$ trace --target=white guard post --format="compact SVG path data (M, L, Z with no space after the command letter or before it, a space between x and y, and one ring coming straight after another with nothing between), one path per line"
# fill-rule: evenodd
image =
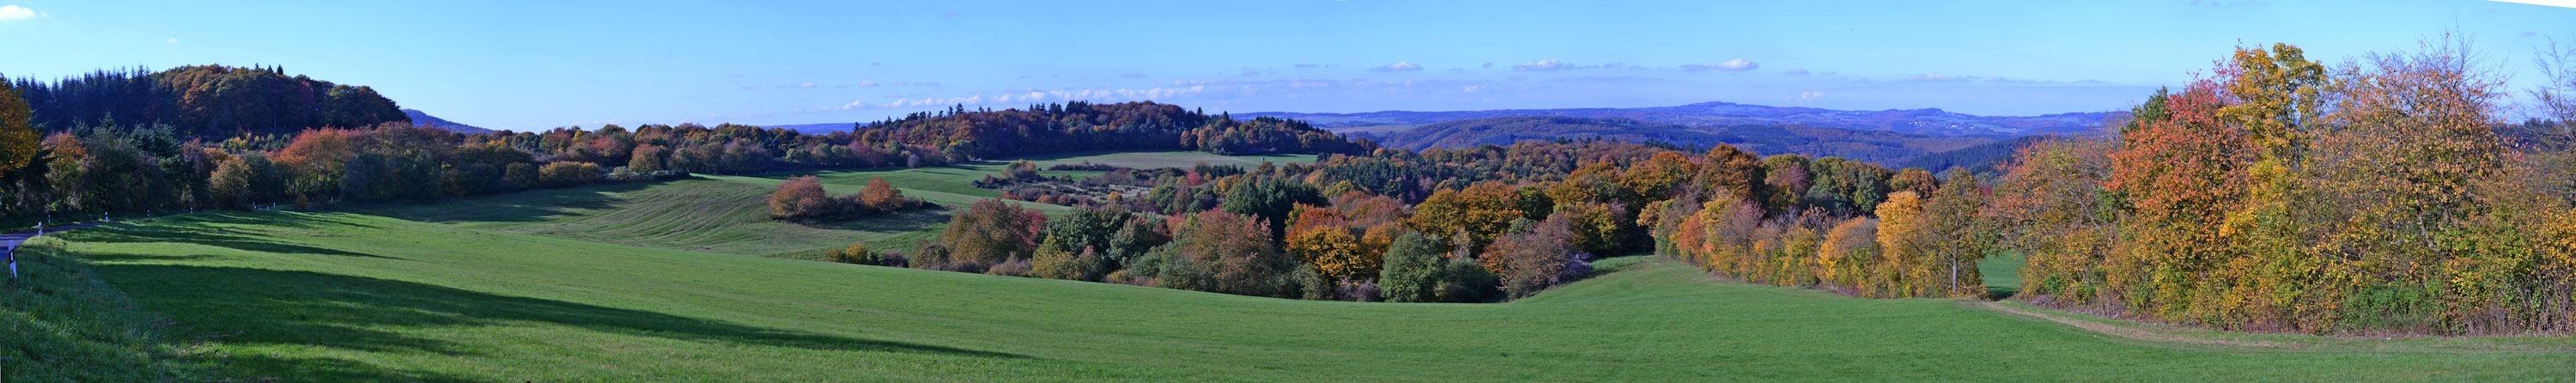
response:
M18 278L18 272L14 252L24 240L22 239L11 239L4 242L0 242L0 257L6 257L10 273L10 279L14 280Z

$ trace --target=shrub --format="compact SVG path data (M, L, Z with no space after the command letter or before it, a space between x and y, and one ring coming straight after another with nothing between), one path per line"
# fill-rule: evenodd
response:
M602 177L602 169L597 165L585 162L565 161L558 161L548 163L540 169L540 182L549 187L566 187L583 185L595 183Z
M1283 277L1281 283L1285 289L1296 291L1296 295L1299 299L1312 300L1333 300L1339 293L1339 287L1331 280L1325 278L1312 267L1297 267L1295 271Z
M991 265L985 272L985 274L1002 276L1021 277L1029 277L1033 268L1031 262L1027 259L1015 259L1017 258Z
M1439 293L1447 264L1445 252L1437 240L1419 233L1408 233L1402 235L1389 246L1380 275L1378 286L1382 297L1388 302L1436 302L1441 297Z
M1382 300L1379 295L1380 289L1376 282L1367 280L1355 281L1344 280L1336 283L1337 291L1337 299L1346 301L1363 302L1378 302Z
M1025 209L1000 199L985 199L954 215L937 241L948 248L947 261L963 269L981 269L1012 259L1026 259L1036 247L1046 217L1042 213Z
M1259 219L1220 211L1209 211L1189 216L1183 221L1170 245L1178 250L1171 265L1166 265L1166 275L1173 275L1171 268L1200 269L1187 271L1206 273L1208 285L1192 289L1241 295L1278 296L1293 292L1279 289L1275 281L1299 265L1271 244L1264 222Z
M786 220L818 220L836 215L841 209L835 200L829 198L816 177L811 175L791 178L781 185L769 197L770 214L773 219Z
M1048 237L1029 260L1031 271L1030 276L1041 278L1092 281L1099 281L1110 269L1101 255L1091 248L1085 248L1079 252L1069 250L1067 245L1058 237Z
M855 243L844 248L826 250L825 261L839 263L870 265L888 265L888 257L872 251L863 243Z
M1443 274L1444 278L1439 286L1439 300L1447 302L1484 302L1499 292L1495 290L1499 279L1474 259L1458 257L1448 258L1446 269Z
M1560 212L1526 230L1508 234L1498 239L1482 257L1483 264L1496 271L1501 283L1500 288L1512 298L1527 297L1547 288L1572 279L1567 277L1569 267L1583 259L1570 243L1574 236L1570 227L1573 215Z
M919 202L906 198L899 189L895 188L880 178L871 178L869 182L861 192L858 205L868 210L881 212L908 209Z

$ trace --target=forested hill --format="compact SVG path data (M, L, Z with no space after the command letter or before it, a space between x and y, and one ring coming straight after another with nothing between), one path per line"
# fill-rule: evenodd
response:
M1503 116L1561 116L1595 118L1627 118L1646 122L1713 126L1790 124L1861 130L1874 130L1934 136L1982 136L1999 138L2026 135L2078 133L2095 128L2115 113L2066 113L2032 116L1980 116L1927 108L1873 111L1853 111L1798 107L1781 107L1721 102L1709 102L1668 107L1531 109L1423 112L1419 111L1389 111L1353 113L1256 112L1243 115L1291 118L1309 121L1329 129L1385 125L1414 125Z
M494 130L446 120L415 109L401 109L406 115L411 124L417 126L434 128L461 133L478 133L490 132Z
M1992 179L2001 176L2001 168L2012 160L2013 156L2024 147L2053 138L2062 138L2063 136L2034 135L2021 137L1919 156L1891 166L1921 168L1937 172L1945 171L1955 167L1965 169L1983 178Z
M291 133L314 127L365 127L387 122L410 121L401 108L369 87L343 85L301 76L291 76L279 67L234 67L208 65L182 67L156 72L141 69L100 71L51 81L11 79L35 112L34 122L47 131L65 131L81 126L100 125L167 124L184 134L224 137L247 133Z
M899 118L865 124L854 131L860 140L936 147L945 152L983 158L1039 153L1102 150L1171 149L1194 150L1228 155L1278 152L1359 154L1375 149L1373 141L1349 140L1301 121L1271 117L1239 120L1229 115L1213 115L1168 104L1145 102L1098 104L1077 101L1059 104L1033 105L1025 109L992 110L988 109L968 110L961 106L938 112L918 112Z
M1383 134L1381 144L1387 147L1417 150L1432 148L1462 148L1484 144L1507 145L1521 141L1571 139L1599 139L1646 143L1659 142L1688 147L1710 147L1727 144L1762 153L1784 154L1793 153L1819 157L1830 156L1891 165L1923 155L1969 147L1995 141L1984 137L1935 137L1880 131L1851 130L1798 125L1695 126L1646 122L1626 118L1600 119L1558 116L1509 116L1444 122Z

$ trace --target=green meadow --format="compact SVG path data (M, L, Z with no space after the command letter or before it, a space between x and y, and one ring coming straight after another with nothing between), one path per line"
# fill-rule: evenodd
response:
M37 278L0 296L23 311L0 312L0 330L28 345L1 349L12 360L55 361L41 366L4 366L10 374L102 380L478 381L1757 381L1800 380L1943 381L2563 381L2576 376L2576 340L2560 337L2352 339L2174 330L2263 347L2152 341L2112 335L1954 299L1857 299L1814 290L1746 284L1711 278L1683 264L1645 255L1603 260L1594 276L1529 298L1501 304L1407 304L1284 300L1133 286L837 264L793 259L852 242L893 245L918 241L946 221L936 212L814 225L768 222L759 201L786 173L546 190L422 205L384 205L325 212L221 212L132 220L48 237L27 254ZM999 162L954 167L818 172L833 193L853 193L870 178L886 178L915 196L950 206L991 195L961 184L990 173ZM1187 157L1086 155L1049 161L1178 161ZM1990 262L1986 277L2009 282L2011 268ZM2107 326L2141 326L2056 312Z

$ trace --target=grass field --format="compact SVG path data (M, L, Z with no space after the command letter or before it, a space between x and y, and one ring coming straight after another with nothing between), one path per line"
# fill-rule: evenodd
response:
M947 220L944 210L920 210L846 221L812 224L774 221L768 217L767 197L778 181L770 179L728 177L724 179L685 179L649 184L614 184L568 189L538 190L491 197L427 204L402 204L365 207L351 210L360 213L469 228L560 237L623 245L787 258L818 259L823 250L863 242L880 249L909 249L919 242L934 239ZM856 193L857 185L844 189L835 192Z
M1815 291L1717 281L1665 260L1632 257L1603 261L1610 273L1517 302L1502 304L1405 304L1293 301L1127 286L820 263L629 246L487 229L477 222L430 223L363 213L206 213L127 222L64 234L39 257L79 254L107 284L133 295L141 309L166 313L205 351L183 357L202 364L226 363L218 375L318 381L446 381L1183 380L1200 381L1785 380L2563 380L2576 376L2576 355L2565 351L2478 351L2450 347L2461 344L2569 345L2567 338L2488 338L2373 341L2321 340L2313 347L2285 350L2141 342L1936 299L1867 300Z
M534 234L634 246L799 259L818 259L824 250L864 242L877 249L910 249L919 242L933 239L947 221L947 212L935 210L820 224L779 223L767 217L766 196L788 177L815 174L829 192L836 195L858 193L871 178L883 178L911 196L951 209L1000 195L994 191L973 187L972 182L1001 171L1007 161L979 161L941 167L784 172L745 176L698 175L693 178L650 184L616 184L567 189L536 190L481 198L423 203L379 205L351 209L357 213L515 233ZM1198 152L1131 152L1127 153L1084 153L1026 158L1043 163L1099 163L1133 167L1188 166L1200 162L1215 164L1256 164L1260 162L1312 162L1315 156L1223 156ZM1069 211L1071 207L1018 201L1011 203L1049 213ZM1086 175L1098 172L1041 171L1048 175Z

